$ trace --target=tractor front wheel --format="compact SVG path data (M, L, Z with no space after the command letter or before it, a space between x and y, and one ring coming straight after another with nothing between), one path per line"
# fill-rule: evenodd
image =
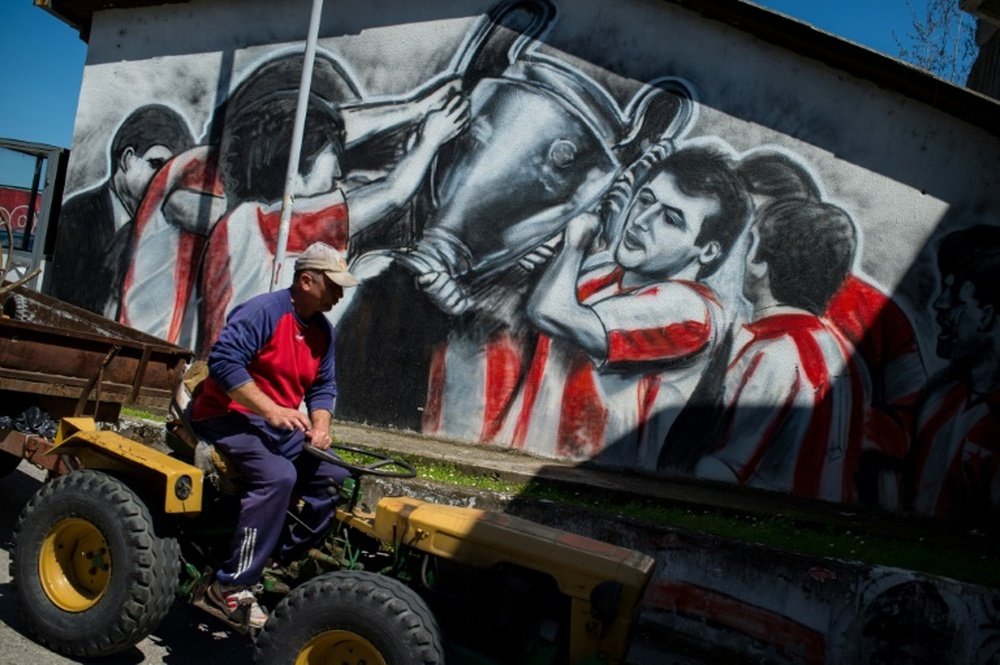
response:
M99 657L126 651L150 633L167 614L175 596L180 565L180 551L176 540L157 536L150 513L139 497L121 481L98 471L80 469L43 485L24 508L16 524L10 569L17 601L28 630L40 643L54 651L71 657Z
M444 654L436 621L426 603L413 591L395 579L364 571L339 571L314 578L293 591L273 611L256 645L255 662L261 665L316 665L326 663L353 665L431 665L444 663Z

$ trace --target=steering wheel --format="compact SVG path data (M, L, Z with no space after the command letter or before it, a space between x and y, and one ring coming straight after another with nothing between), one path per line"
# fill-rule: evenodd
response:
M337 444L331 444L328 449L320 449L308 444L303 447L307 453L346 469L356 475L370 475L387 478L414 478L417 474L415 468L408 463L377 452L355 447ZM365 458L372 461L362 465L354 464L345 460L332 450L339 450L351 453Z

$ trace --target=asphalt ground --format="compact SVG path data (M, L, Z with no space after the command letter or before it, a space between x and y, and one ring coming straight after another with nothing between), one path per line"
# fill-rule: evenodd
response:
M44 472L23 461L16 471L0 479L0 665L61 665L71 663L100 663L104 665L133 665L139 663L159 663L173 665L246 665L252 662L252 646L247 638L224 629L221 623L199 610L183 603L175 603L167 617L152 634L126 653L98 661L67 658L54 653L31 640L17 610L9 569L13 531L21 508L42 484Z

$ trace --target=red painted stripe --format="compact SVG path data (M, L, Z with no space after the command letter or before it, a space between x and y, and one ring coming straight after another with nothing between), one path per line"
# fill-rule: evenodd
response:
M609 286L616 283L620 284L624 271L620 266L609 273L586 281L578 286L577 295L579 301L584 302L596 293Z
M446 371L446 344L442 343L435 346L432 352L429 373L427 398L422 418L422 432L429 434L439 432L441 425L443 394L445 389Z
M853 502L857 500L856 485L854 481L860 462L861 451L864 444L865 432L866 411L870 408L870 397L866 394L865 385L858 362L852 354L849 343L839 335L835 335L839 346L844 356L847 360L851 389L851 403L850 426L842 481L843 485L843 495L841 500L845 502Z
M488 341L486 349L486 370L484 379L485 399L482 430L479 441L491 441L500 430L504 417L517 388L521 373L521 354L510 336L504 335Z
M695 354L706 347L710 339L711 325L707 318L704 322L687 321L662 327L630 330L610 330L609 335L608 363L628 362L682 358Z
M823 354L814 333L792 330L790 336L796 347L802 368L813 387L813 409L807 429L804 435L796 461L792 491L798 495L814 498L818 497L824 472L833 416L833 407L831 403L829 374Z
M639 440L642 441L645 435L645 431L651 418L654 406L659 392L660 384L659 376L655 374L650 374L642 377L639 381L637 394L639 419L638 430Z
M230 218L226 215L216 226L210 240L207 244L201 278L201 289L203 297L201 305L200 321L201 325L200 356L207 356L211 346L216 341L224 325L227 309L233 297L228 239L228 224Z
M342 202L316 211L295 211L290 221L288 240L286 248L288 252L301 253L313 242L322 241L341 251L346 251L349 238L348 220L346 204ZM277 242L280 225L280 211L265 211L259 208L257 214L259 228L268 249L273 257L277 252Z
M925 473L928 457L936 442L942 428L951 420L955 418L965 400L966 394L963 386L959 384L949 391L925 425L921 427L918 433L918 450L916 470L917 488Z
M591 457L602 450L607 419L607 410L603 403L597 386L591 361L584 353L576 353L573 358L564 388L561 404L557 441L557 455L564 457Z
M177 255L175 259L174 276L175 297L173 304L173 310L168 330L167 341L175 343L179 340L181 327L190 297L195 285L198 268L205 245L205 237L189 233L182 233L179 239Z
M827 646L825 635L791 618L725 594L690 583L656 580L650 585L643 603L660 610L704 621L733 630L763 643L772 645L787 658L794 662L810 664L825 663Z
M777 415L773 418L764 434L756 443L754 452L744 467L737 475L739 484L746 484L755 472L773 440L794 408L794 396L799 390L800 380L797 376L790 392ZM740 392L751 382L752 376L763 358L763 354L757 354L752 361L750 369L741 381ZM732 424L731 422L727 438L738 435L731 431ZM749 408L761 408L751 404ZM738 397L734 404L739 404Z
M540 335L536 347L531 366L525 380L522 407L513 434L512 447L523 450L535 401L543 378L552 339L545 335Z

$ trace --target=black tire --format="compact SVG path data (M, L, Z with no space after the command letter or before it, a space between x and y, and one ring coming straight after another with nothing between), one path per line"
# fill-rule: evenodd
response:
M444 653L437 624L428 606L416 593L397 580L370 572L356 571L339 571L317 577L297 588L282 600L270 616L255 647L255 662L259 665L298 665L317 662L353 663L376 663L380 660L390 665L435 665L444 663Z
M0 451L0 478L8 475L16 469L21 461L21 457L15 455L4 451Z
M180 550L176 539L157 536L150 513L139 497L118 479L93 470L79 470L53 480L39 489L22 511L15 528L10 567L15 596L25 625L37 641L53 651L72 657L98 657L123 652L147 636L167 614L175 597L180 570Z

